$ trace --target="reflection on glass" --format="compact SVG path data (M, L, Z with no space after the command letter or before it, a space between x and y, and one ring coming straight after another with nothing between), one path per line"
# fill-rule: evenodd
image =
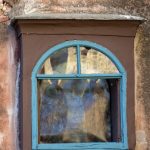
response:
M81 73L85 74L100 73L118 73L118 71L116 67L112 61L105 55L100 52L93 49L89 47L82 47L80 48L81 52Z
M61 143L84 142L106 142L111 140L110 105L110 97L108 85L107 81L103 79L69 79L67 80L38 80L39 114L39 143Z
M70 48L65 48L58 51L54 53L49 57L46 60L42 66L39 72L39 74L67 74L76 73L77 71L76 63L77 65L76 58L76 48L74 47L68 47Z

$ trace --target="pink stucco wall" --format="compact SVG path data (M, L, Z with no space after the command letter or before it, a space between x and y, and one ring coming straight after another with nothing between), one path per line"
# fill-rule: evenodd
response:
M15 40L12 32L8 34L7 29L9 22L9 18L14 17L12 16L33 12L35 11L40 12L60 12L67 13L65 12L74 13L113 13L129 15L135 15L142 16L148 20L140 26L137 33L135 40L135 66L136 82L135 86L136 90L136 97L135 102L136 106L136 143L137 141L136 150L148 150L150 146L150 82L150 20L150 0L81 0L29 0L0 0L0 63L0 150L17 150L17 138L16 109L16 101L15 97L16 75L17 64L15 61ZM9 40L8 35L11 35Z

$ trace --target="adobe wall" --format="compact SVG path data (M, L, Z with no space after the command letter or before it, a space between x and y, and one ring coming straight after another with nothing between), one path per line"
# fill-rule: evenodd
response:
M14 33L11 29L8 35L7 27L9 23L9 19L14 16L17 15L30 13L35 11L40 12L46 12L81 13L111 13L129 15L135 15L143 17L148 20L140 26L137 33L135 40L135 71L136 77L135 94L136 113L135 111L136 119L136 150L148 150L150 146L150 95L150 0L81 0L18 0L0 0L0 64L0 150L18 150L17 134L16 115L17 109L15 87L16 82L17 64L15 60L15 53L16 49L15 42Z

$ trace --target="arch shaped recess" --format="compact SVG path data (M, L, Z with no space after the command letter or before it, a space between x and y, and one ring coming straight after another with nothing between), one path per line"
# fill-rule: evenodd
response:
M117 69L118 69L119 73L124 74L126 73L124 68L119 60L111 51L99 44L93 42L87 41L76 40L73 40L69 41L63 42L54 46L46 51L40 58L37 62L33 69L32 73L32 77L35 77L39 70L42 66L48 57L52 55L54 53L64 48L70 47L81 46L79 47L85 46L89 47L95 50L100 52L106 56L113 62Z

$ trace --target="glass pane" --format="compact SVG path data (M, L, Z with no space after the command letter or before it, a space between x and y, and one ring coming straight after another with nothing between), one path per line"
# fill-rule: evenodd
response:
M116 142L120 142L121 140L121 126L120 121L121 123L120 114L121 116L120 111L120 79L107 79L107 82L109 86L110 96L111 113L111 132L112 130L111 135L111 141Z
M76 63L77 65L76 58L76 48L74 47L71 47L67 48L61 49L56 52L49 57L48 57L39 71L39 74L67 74L76 73L77 71L77 67Z
M104 142L111 141L111 126L110 103L110 93L107 80L102 79L73 79L67 80L38 80L39 114L39 143L66 143L79 142L77 143L84 142Z
M103 74L101 73L118 73L118 71L116 67L110 59L105 55L100 52L90 48L91 47L82 47L80 48L81 52L81 73L86 74L99 73Z

